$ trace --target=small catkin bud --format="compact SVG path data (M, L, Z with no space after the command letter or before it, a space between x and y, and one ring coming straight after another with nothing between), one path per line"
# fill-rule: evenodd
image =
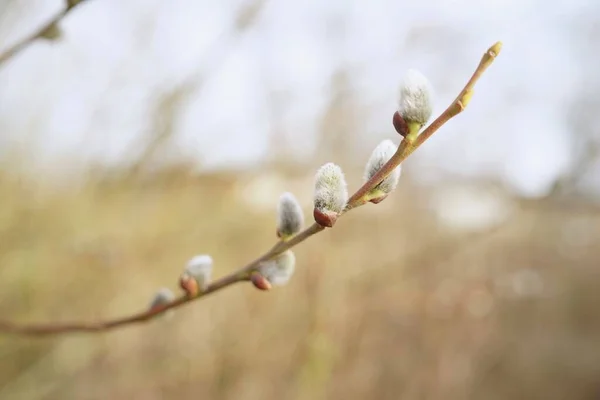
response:
M370 158L367 163L364 175L364 180L367 181L377 173L383 166L396 152L397 148L391 140L384 140L373 151ZM401 173L401 166L399 165L381 182L368 194L370 201L376 204L383 200L389 194L396 189Z
M274 258L261 263L258 269L258 273L266 279L270 284L278 286L285 285L289 281L293 274L295 269L295 255L291 250L287 250Z
M170 289L166 288L162 288L157 291L152 300L149 307L150 310L157 310L170 303L175 299L175 295Z
M209 284L211 280L212 269L213 265L213 260L211 256L207 255L197 255L188 261L184 272L184 276L186 274L193 278L197 283L199 291L205 291Z
M193 297L197 296L200 292L200 288L197 280L187 273L187 272L183 272L180 277L179 282L179 286L181 287L188 297Z
M284 240L287 240L302 230L304 220L304 215L301 206L293 194L287 191L280 196L277 209L277 235Z
M431 85L426 77L418 71L411 69L406 74L400 88L399 102L399 106L398 110L399 114L407 125L411 132L415 125L419 129L426 124L431 116L433 107L433 91Z
M343 173L340 167L333 163L327 163L320 168L317 172L315 180L314 203L314 217L316 222L323 226L330 227L334 224L337 218L338 214L342 212L348 200L348 194L346 181Z
M255 272L251 275L250 280L254 286L258 289L263 291L267 291L271 289L272 287L271 283L267 280L264 276L257 272Z

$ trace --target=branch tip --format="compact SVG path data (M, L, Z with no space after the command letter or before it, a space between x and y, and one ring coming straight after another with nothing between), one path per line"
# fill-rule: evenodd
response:
M487 53L492 57L494 58L498 56L501 50L503 45L501 41L498 41L488 49Z

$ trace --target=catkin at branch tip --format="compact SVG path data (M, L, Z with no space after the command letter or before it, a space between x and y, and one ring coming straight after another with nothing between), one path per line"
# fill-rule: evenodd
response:
M433 106L433 89L428 79L423 74L416 70L410 68L407 72L401 84L399 94L399 104L398 109L399 113L408 124L412 123L416 123L422 126L426 124L432 114Z

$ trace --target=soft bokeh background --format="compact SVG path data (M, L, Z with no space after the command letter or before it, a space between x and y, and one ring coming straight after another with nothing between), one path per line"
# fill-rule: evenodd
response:
M192 254L209 253L215 258L217 276L233 270L268 249L274 241L274 207L281 191L294 191L309 218L314 170L329 160L345 169L351 188L357 188L370 151L381 139L399 140L390 123L403 71L416 67L429 77L436 90L436 112L442 111L462 87L485 49L498 40L505 42L503 52L478 85L469 109L442 129L405 163L399 190L383 203L356 209L331 229L297 247L298 270L290 285L265 294L243 284L181 309L172 318L108 333L36 339L0 335L0 399L597 399L600 395L600 315L597 288L600 277L600 129L594 118L600 104L599 55L596 50L600 8L594 0L556 1L530 0L313 1L265 0L224 1L88 0L63 18L57 40L37 40L0 66L0 317L23 322L85 320L121 316L144 308L158 287L176 288L177 277ZM0 5L0 54L62 10L62 0L1 0Z

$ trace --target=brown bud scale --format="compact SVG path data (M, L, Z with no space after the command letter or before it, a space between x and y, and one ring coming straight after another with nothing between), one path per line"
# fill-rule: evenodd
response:
M200 291L198 283L196 279L185 273L180 276L179 282L179 286L181 287L188 297L194 297L198 295Z
M253 273L250 279L253 285L258 289L264 291L266 291L270 290L272 286L270 282L263 276L259 273Z
M316 208L314 208L313 214L315 221L316 222L320 225L326 227L333 227L337 219L337 214L329 213L324 212Z
M381 202L386 199L388 195L386 194L379 197L371 199L369 201L374 204L377 204Z
M406 122L399 113L400 112L396 111L393 116L393 125L395 129L402 137L406 137L409 131L408 126Z

